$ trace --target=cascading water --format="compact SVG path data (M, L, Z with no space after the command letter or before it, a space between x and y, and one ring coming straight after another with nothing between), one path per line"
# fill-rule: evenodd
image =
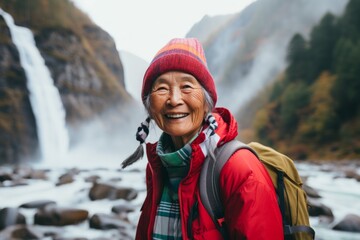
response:
M34 113L37 126L37 130L42 158L45 162L55 162L65 156L68 150L69 140L68 133L66 128L65 113L58 89L55 87L54 82L47 67L46 68L45 62L36 46L33 34L29 29L15 25L12 16L5 12L0 7L0 13L4 18L6 23L10 30L12 40L19 52L20 58L20 62L25 71L27 79L27 87L30 93L30 101Z

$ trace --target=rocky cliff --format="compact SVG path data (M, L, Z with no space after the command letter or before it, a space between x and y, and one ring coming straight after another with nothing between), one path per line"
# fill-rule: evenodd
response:
M13 17L16 25L24 26L32 30L36 44L41 53L59 91L66 111L66 118L69 128L73 130L84 121L101 116L101 113L110 108L120 112L125 105L133 100L125 90L123 66L114 42L110 35L96 25L70 1L42 0L24 1L16 0L14 1L1 1L0 7ZM19 61L19 54L16 47L12 42L8 27L0 15L0 163L8 162L13 163L36 153L37 143L36 125L33 112L29 100L29 93L26 86L26 77Z
M26 86L26 78L25 73L20 64L19 59L19 54L14 44L11 42L10 33L1 17L0 18L0 162L5 163L12 162L32 153L34 153L37 145L37 138L35 120L30 104L29 97L29 93Z

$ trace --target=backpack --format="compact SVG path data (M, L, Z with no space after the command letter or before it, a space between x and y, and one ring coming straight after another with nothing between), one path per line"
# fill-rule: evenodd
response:
M305 192L302 188L302 181L292 159L271 148L255 142L248 143L248 145L236 140L232 140L214 151L216 162L211 161L208 156L205 160L204 165L201 171L199 188L202 202L218 229L222 234L224 239L228 239L224 224L220 224L220 219L223 219L223 210L220 198L219 185L219 178L222 168L233 153L240 149L247 149L254 153L263 164L267 170L275 187L278 198L278 202L283 221L284 239L299 240L308 240L316 238L314 229L310 227L307 205L307 197Z

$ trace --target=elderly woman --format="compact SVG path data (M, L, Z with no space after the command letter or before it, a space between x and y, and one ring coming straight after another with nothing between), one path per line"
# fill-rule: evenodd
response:
M212 156L215 149L225 143L237 137L237 124L234 118L226 108L215 108L217 100L217 95L214 81L208 69L203 49L198 40L193 38L185 38L172 40L157 53L144 75L142 91L142 99L149 116L140 126L137 133L137 139L143 144L149 132L149 123L152 119L163 132L158 142L153 144L147 143L146 147L148 160L146 175L147 195L142 207L136 235L136 239L205 239L209 240L224 239L222 235L202 204L199 192L199 176L206 156ZM273 185L266 171L255 155L248 150L242 149L232 155L221 171L220 178L221 197L224 209L224 221L229 239L268 240L279 240L283 239L282 221ZM141 144L136 152L122 163L124 167L141 157Z

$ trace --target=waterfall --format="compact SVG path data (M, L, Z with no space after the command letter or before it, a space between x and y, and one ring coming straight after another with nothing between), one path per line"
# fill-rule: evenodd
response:
M46 162L55 162L65 156L68 150L69 140L68 133L66 128L65 113L60 96L59 92L55 85L48 68L46 67L45 62L36 46L33 34L29 29L15 25L12 16L5 12L0 7L0 13L4 18L6 23L10 30L12 40L19 52L21 65L25 71L27 79L27 87L30 93L30 101L35 118L37 127L37 134L38 136L42 160Z

